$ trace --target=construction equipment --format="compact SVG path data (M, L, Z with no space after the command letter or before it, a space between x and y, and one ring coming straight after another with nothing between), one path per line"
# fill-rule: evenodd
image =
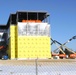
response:
M54 43L59 49L61 51L57 54L52 54L52 56L56 56L55 55L60 57L58 58L62 58L60 59L65 58L66 58L66 55L63 49L63 48L58 46L57 43L60 45L62 44L57 41L55 39L54 41L51 37L52 42L51 45ZM54 53L55 53L55 52L54 51Z
M61 45L60 47L65 45L71 41L75 39L76 39L76 36L74 36L71 38L63 44L58 43ZM58 50L60 48L58 48L54 50L54 52ZM57 42L56 39L55 41Z
M54 43L58 48L53 51L55 52L59 49L60 50L59 55L60 58L68 56L70 58L76 58L76 53L74 51L67 47L65 45L74 39L76 39L76 36L73 36L73 37L63 44L62 44L59 42L55 40L51 39L53 42L52 41L51 45ZM58 43L60 46L59 47L55 44ZM66 50L63 50L63 46L65 49Z
M7 52L7 37L8 35L5 29L6 29L6 26L0 26L0 59L5 59L5 55L7 57L8 56L6 50Z

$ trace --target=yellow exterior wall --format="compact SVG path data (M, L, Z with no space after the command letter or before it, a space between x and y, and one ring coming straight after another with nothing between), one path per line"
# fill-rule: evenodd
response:
M18 55L17 49L17 44L18 46L17 42L18 43L17 39L18 41L17 36L18 38L17 26L16 24L15 29L15 58L17 58L17 53Z
M50 38L45 36L36 37L38 36L34 37L36 36L18 36L18 44L17 49L18 51L17 58L51 58L51 56L50 49L51 51L50 44Z
M15 35L16 31L15 33L16 29L16 25L10 25L10 35L9 44L9 48L7 52L8 52L8 54L9 58L14 59L15 57L15 40L16 42L15 38L16 34Z
M10 36L9 47L8 54L10 58L10 59L21 58L21 59L24 58L24 59L27 58L51 58L51 48L50 41L50 37L44 36L18 36L18 29L16 25L10 25Z

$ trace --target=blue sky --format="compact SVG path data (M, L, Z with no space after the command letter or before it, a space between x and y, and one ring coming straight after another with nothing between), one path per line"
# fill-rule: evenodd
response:
M13 13L17 11L18 10L30 10L28 11L32 10L36 10L39 11L37 10L43 11L47 11L50 15L51 32L51 36L52 38L57 40L62 43L63 43L73 36L76 35L76 0L1 0L0 3L0 24L6 24L9 16L11 12L12 13ZM76 50L76 40L74 40L68 44L67 45L68 47L73 49ZM54 48L54 47L55 46L51 47Z

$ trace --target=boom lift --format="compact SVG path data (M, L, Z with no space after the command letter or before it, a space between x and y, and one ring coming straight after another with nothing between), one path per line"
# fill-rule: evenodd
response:
M58 46L57 43L60 45L62 44L57 41L52 39L51 38L52 41L51 46L53 43L58 47L59 51L59 54L58 55L56 54L52 54L52 56L56 56L54 55L58 56L60 57L58 58L66 58L66 55L63 49L63 48ZM55 53L55 52L54 51L54 53Z
M61 47L65 45L71 41L75 39L76 39L76 36L74 36L71 38L63 44L58 43L62 46L59 47ZM58 50L60 48L58 48L54 50L54 52ZM57 41L56 40L56 42L57 42Z
M55 52L59 49L60 50L59 55L60 58L65 56L68 55L70 59L71 58L76 58L76 53L74 51L67 47L65 45L74 39L76 39L76 36L74 36L71 38L63 44L62 44L59 42L55 40L51 39L53 42L52 41L51 45L54 43L58 48L53 51ZM60 46L59 47L55 44L58 43ZM66 50L63 50L63 46L65 49ZM61 49L62 49L62 50L61 51Z

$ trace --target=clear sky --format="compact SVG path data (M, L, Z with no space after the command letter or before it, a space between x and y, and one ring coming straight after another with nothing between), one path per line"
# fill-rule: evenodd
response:
M36 10L39 11L37 10L43 11L41 10L46 11L50 14L51 33L51 37L56 40L57 40L62 43L63 43L73 36L76 35L76 0L0 0L0 24L6 24L9 16L11 12L12 13L13 13L17 11L18 10L30 10L28 11L32 10ZM67 45L68 47L73 49L76 50L76 40L74 40L68 44ZM52 49L54 47L53 45Z

